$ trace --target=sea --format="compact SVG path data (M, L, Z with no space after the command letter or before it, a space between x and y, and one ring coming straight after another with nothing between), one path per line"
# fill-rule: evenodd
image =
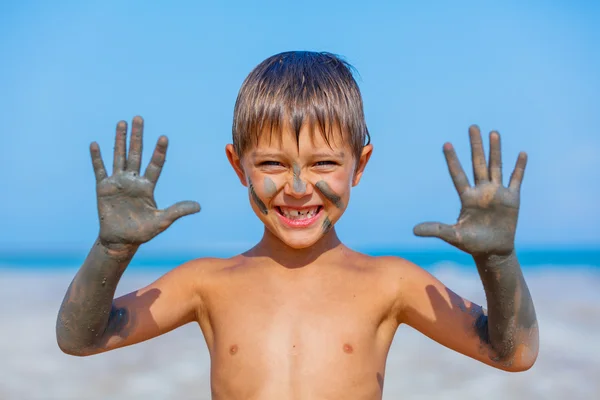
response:
M33 251L0 251L0 400L105 399L210 399L210 359L202 334L197 325L190 324L147 342L103 354L82 358L65 355L58 348L55 338L55 324L57 312L67 287L86 255L85 251L58 252ZM600 248L563 248L555 247L519 249L517 253L535 304L540 330L540 352L535 364L528 372L512 373L497 370L443 347L410 327L401 326L398 330L388 357L383 394L383 399L591 399L600 400ZM453 290L472 301L485 305L485 296L471 257L459 251L447 250L382 248L366 250L368 254L401 256L427 269ZM170 269L193 258L202 257L202 252L141 252L125 273L117 291L117 296L147 285ZM234 254L221 251L223 257Z

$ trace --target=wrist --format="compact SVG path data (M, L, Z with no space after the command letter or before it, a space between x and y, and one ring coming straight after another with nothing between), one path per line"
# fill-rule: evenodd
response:
M135 253L139 247L139 245L134 244L112 243L106 242L99 238L98 238L95 245L101 248L104 253L112 257L121 259L126 258L132 258Z
M493 252L473 255L473 259L478 267L484 267L488 268L501 267L506 264L516 260L516 253L514 248L509 252L495 253Z

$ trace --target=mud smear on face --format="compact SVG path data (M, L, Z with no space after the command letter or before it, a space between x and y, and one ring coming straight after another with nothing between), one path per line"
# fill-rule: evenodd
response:
M277 190L277 188L273 180L268 177L264 177L264 189L267 196L271 198L272 197L276 194Z
M326 199L335 205L339 209L343 209L343 203L340 196L335 193L331 188L324 180L320 180L314 185L323 195ZM333 225L329 217L326 217L323 222L322 227L323 233L326 233L330 231Z
M328 216L326 217L323 222L322 227L323 233L327 233L331 228L332 227L332 223Z
M301 171L300 167L296 164L294 164L293 167L293 186L294 192L301 194L304 194L306 191L306 183L301 180L300 175Z
M254 189L254 187L252 182L248 177L249 189L252 199L262 214L266 215L268 214L268 210L266 206L263 201L259 198Z
M324 180L319 180L314 186L332 203L339 209L343 208L343 203L340 196L336 194Z

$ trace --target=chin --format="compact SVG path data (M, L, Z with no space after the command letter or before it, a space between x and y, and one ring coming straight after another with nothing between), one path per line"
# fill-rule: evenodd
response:
M295 231L283 230L272 227L269 230L276 238L288 247L296 250L300 250L309 248L318 242L323 236L323 232L319 229L301 230Z
M277 235L280 240L289 247L298 250L305 249L311 247L321 239L322 235L315 235L317 234L309 235L285 235L287 234L282 235Z

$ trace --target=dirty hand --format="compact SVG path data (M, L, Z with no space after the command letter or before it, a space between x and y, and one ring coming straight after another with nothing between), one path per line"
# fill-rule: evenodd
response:
M108 177L105 169L98 144L94 142L89 146L96 179L97 202L100 222L100 242L105 246L138 246L150 240L165 230L175 221L181 217L199 212L201 207L197 202L191 201L179 202L164 210L158 209L154 197L154 190L165 160L168 140L164 135L159 138L151 160L143 176L139 174L142 152L143 118L136 116L133 120L129 152L126 157L127 122L123 121L118 123L114 151L113 174Z
M497 132L490 132L490 144L489 167L486 162L480 131L477 126L471 126L469 130L475 186L471 186L451 144L447 142L443 148L449 171L461 201L461 210L457 222L453 225L434 222L421 223L414 227L414 234L423 237L437 237L474 256L491 255L508 255L513 251L520 201L520 189L528 157L523 151L519 155L507 188L503 186L502 179L500 136Z

